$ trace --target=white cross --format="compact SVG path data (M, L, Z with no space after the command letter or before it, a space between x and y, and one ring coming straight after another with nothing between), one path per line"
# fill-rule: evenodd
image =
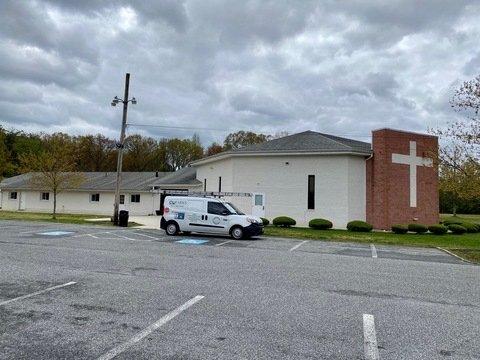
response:
M422 166L433 167L433 160L430 158L417 157L417 145L415 141L410 141L410 154L408 155L392 153L392 163L403 164L410 166L410 207L417 207L417 166Z

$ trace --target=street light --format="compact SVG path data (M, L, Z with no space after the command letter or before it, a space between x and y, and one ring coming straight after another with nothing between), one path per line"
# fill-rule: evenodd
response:
M127 123L127 118L128 104L130 101L133 105L137 104L137 100L133 97L132 99L128 100L130 74L127 72L125 80L125 86L124 99L121 99L115 96L110 105L115 107L119 103L123 103L123 112L121 132L120 136L120 140L117 146L118 150L117 161L117 171L116 182L115 197L114 210L113 221L116 226L119 222L119 210L120 188L122 167L123 153L124 144L126 127Z

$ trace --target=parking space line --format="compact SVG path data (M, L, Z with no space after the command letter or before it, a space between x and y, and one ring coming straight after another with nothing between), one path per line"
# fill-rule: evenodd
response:
M5 305L12 302L28 298L45 293L49 291L50 291L61 288L76 284L76 282L69 282L64 284L55 286L42 290L32 293L15 298L0 302L0 306Z
M151 240L140 239L136 239L121 235L120 234L107 232L107 233L115 236L119 238L121 238L132 241L136 241L151 242Z
M370 247L371 245L372 258L377 258L377 251L375 245L371 244Z
M147 238L158 240L159 238L152 236L148 235L138 232L133 232L137 235L143 236Z
M292 247L289 251L293 251L297 249L302 245L308 242L308 240L304 240L306 241L303 241L300 243Z
M228 243L232 242L234 240L229 240L224 242L214 245L218 247L219 246L221 246Z
M369 314L363 314L363 319L364 341L364 354L366 360L380 360L379 354L376 335L374 316Z
M204 298L204 296L198 295L196 296L177 308L164 316L154 323L150 325L130 339L107 352L107 353L98 358L98 360L109 360L115 357L123 352L141 340L149 335L154 331L161 327L187 309L196 303Z

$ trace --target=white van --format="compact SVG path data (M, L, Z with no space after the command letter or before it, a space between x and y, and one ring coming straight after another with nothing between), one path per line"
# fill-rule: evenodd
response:
M175 235L180 232L187 233L194 232L215 234L222 235L229 235L236 239L241 239L245 237L257 236L263 233L263 225L260 218L249 215L245 215L232 204L217 198L178 196L166 196L164 202L163 215L161 219L160 227L166 231L167 235Z

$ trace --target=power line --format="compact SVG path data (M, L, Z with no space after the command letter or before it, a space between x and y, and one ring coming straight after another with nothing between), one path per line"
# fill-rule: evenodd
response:
M211 128L202 128L194 127L174 126L159 125L147 124L141 124L129 123L128 126L139 127L152 127L169 129L190 130L197 130L202 131L200 130L211 131L231 131L227 129Z

